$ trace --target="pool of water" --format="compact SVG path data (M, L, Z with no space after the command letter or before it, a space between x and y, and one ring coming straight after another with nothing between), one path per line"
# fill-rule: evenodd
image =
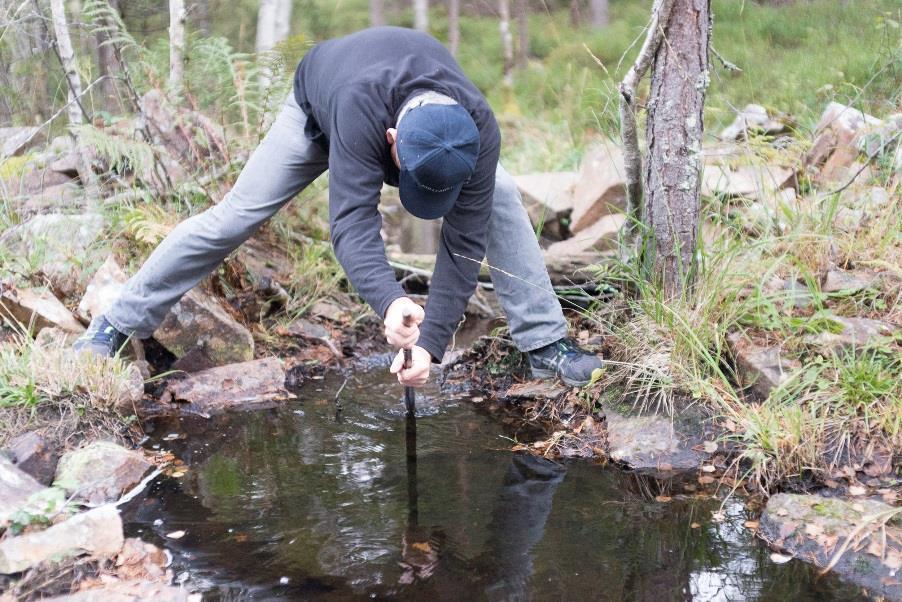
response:
M148 447L170 449L190 467L182 478L161 477L154 482L147 497L126 507L127 532L165 546L173 553L175 571L205 592L205 599L307 599L656 600L850 600L856 593L831 578L816 580L814 571L797 560L781 566L769 561L769 551L742 525L749 518L740 501L725 504L726 521L712 522L711 514L722 502L702 494L584 461L561 463L509 452L514 440L527 441L537 437L512 416L466 400L447 399L431 389L420 395L416 425L405 419L401 389L383 369L345 379L338 375L306 384L297 399L276 410L213 417L170 419L154 422ZM341 413L336 414L335 396L341 385ZM181 539L166 538L173 531L185 531Z

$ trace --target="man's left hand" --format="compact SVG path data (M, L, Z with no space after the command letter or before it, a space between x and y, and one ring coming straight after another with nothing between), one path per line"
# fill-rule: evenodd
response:
M399 383L405 386L421 387L427 382L432 361L431 354L420 346L413 346L411 349L411 362L409 368L403 368L404 360L404 351L400 350L394 360L390 368L390 372L397 375Z

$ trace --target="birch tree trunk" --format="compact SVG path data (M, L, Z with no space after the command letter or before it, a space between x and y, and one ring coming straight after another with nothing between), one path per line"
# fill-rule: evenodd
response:
M429 4L428 0L413 0L414 16L414 28L420 31L428 32L429 26Z
M58 50L68 88L68 102L67 113L70 125L78 125L84 122L84 114L80 103L82 90L81 80L78 72L65 12L63 0L50 0L51 19Z
M452 55L456 57L459 48L460 38L460 25L459 21L460 15L460 0L448 0L448 16L449 38L449 49Z
M169 82L169 92L173 98L178 98L182 95L184 64L185 38L185 24L186 14L184 0L169 0L169 13L170 17L169 32L169 57L170 61Z
M503 85L508 88L511 88L513 84L512 74L514 62L513 44L513 40L510 28L510 15L509 0L499 0L498 5L499 19L499 26L502 42L503 60Z
M385 25L384 8L384 4L383 0L370 0L369 5L370 22L371 26L380 26Z
M279 0L276 15L275 38L277 43L286 40L290 35L293 0Z
M590 22L593 29L601 29L609 25L608 0L590 0Z
M528 0L516 0L516 15L518 34L518 40L517 63L521 68L526 66L528 62L529 52Z
M257 54L262 54L270 50L276 44L276 25L279 0L260 0L258 12L255 46L255 50Z
M694 262L699 221L699 189L703 124L703 109L708 79L708 59L710 27L710 0L673 0L672 12L663 32L663 42L658 45L653 57L646 130L648 154L644 176L645 192L645 221L651 232L649 259L653 258L654 277L661 283L668 298L677 297L685 286L691 286L695 270Z

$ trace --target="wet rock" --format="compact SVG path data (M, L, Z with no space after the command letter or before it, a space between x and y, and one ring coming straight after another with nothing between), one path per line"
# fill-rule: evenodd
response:
M223 412L274 407L278 402L293 397L285 388L285 372L281 361L276 358L266 358L258 360L223 366L199 372L183 378L175 378L166 384L159 400L170 407L155 408L164 413L174 410L205 415L209 415Z
M8 574L21 572L42 562L86 554L101 558L107 558L115 556L121 548L124 542L121 519L116 508L111 505L105 505L71 517L64 521L51 526L45 530L7 539L0 541L0 573Z
M560 221L568 217L573 207L574 187L578 179L578 174L574 172L546 172L540 173L513 176L534 228L542 224L542 233L559 240L565 236L567 229Z
M139 580L117 580L104 582L96 587L94 587L63 596L51 598L44 598L45 602L173 602L199 602L202 598L200 594L193 594L181 587L158 582L150 582Z
M43 189L27 197L21 204L22 215L30 215L79 209L85 201L84 189L76 184L63 182Z
M192 350L199 347L214 365L221 365L253 359L254 343L250 332L227 313L223 307L211 296L196 288L190 291L173 307L161 325L154 334L154 338L178 358L184 356Z
M58 299L45 289L19 289L11 287L3 287L0 297L0 306L2 306L4 320L11 318L15 320L25 328L33 328L33 332L37 333L46 328L57 327L65 331L73 333L83 333L84 328Z
M536 400L553 400L558 398L569 390L569 388L559 383L552 381L537 381L539 380L511 385L502 398L509 399Z
M833 568L833 572L843 579L865 587L873 597L883 596L895 600L902 599L902 580L898 579L897 572L902 566L902 528L891 522L882 527L894 508L878 501L864 499L853 501L825 498L815 495L781 494L771 496L760 521L759 535L774 547L821 568L827 567L848 538L852 536L852 541Z
M49 486L53 481L59 457L55 443L51 441L44 435L36 431L30 431L14 438L7 444L6 449L16 467L30 476L43 485Z
M75 215L53 213L35 216L26 222L9 230L0 237L0 244L17 257L27 258L28 263L41 266L40 272L50 278L54 285L65 294L71 294L80 282L83 266L95 259L97 242L105 226L104 216L97 213L86 213Z
M574 234L579 233L597 223L603 216L613 213L622 213L626 206L626 191L625 172L621 150L613 144L605 144L591 151L585 156L579 170L579 178L574 187L573 207L570 228Z
M831 316L830 320L841 325L842 330L838 332L821 332L815 335L809 335L805 337L805 343L815 346L827 351L837 351L841 349L859 349L874 344L889 343L897 329L891 324L877 320L856 317L850 318L835 316Z
M881 121L856 109L832 101L824 111L815 131L815 139L806 157L805 161L810 170L815 171L820 182L834 182L842 180L849 176L851 169L859 154L857 143L861 135L881 125Z
M165 579L169 562L169 559L165 551L154 545L137 538L126 539L116 560L116 574L120 579L127 580L139 579L145 581L156 581Z
M636 416L626 416L606 407L605 411L610 459L636 470L674 470L679 471L696 470L702 462L703 456L686 444L687 438L676 431L672 419L656 415Z
M5 525L10 519L28 500L31 496L43 490L44 486L17 466L4 454L0 454L0 525Z
M751 387L752 391L763 399L768 397L772 390L787 380L791 371L800 368L801 364L797 360L784 358L779 347L764 347L756 344L743 334L739 332L729 333L727 338L732 355L736 362L737 374L741 385L745 387Z
M843 292L849 294L876 287L880 279L880 275L871 271L857 270L853 271L837 269L831 269L825 274L821 284L821 291L825 293L836 293Z
M2 127L0 130L0 140L2 140L2 148L0 148L0 157L7 157L20 155L33 148L43 143L47 139L41 127Z
M289 336L296 337L310 341L316 341L325 343L334 357L339 358L343 356L336 346L328 329L319 324L301 318L294 321L287 326L281 326L276 329L277 334L284 336Z
M31 196L36 197L51 196L50 192L62 185L68 185L78 189L73 183L69 176L35 164L29 163L23 167L23 171L3 179L1 188L6 194L12 197L26 197Z
M715 196L738 197L762 201L773 198L779 190L795 186L795 173L794 169L773 165L744 165L734 169L724 165L706 165L703 170L701 186L701 194L705 196Z
M547 255L553 257L564 257L596 251L605 251L617 248L619 234L626 222L626 217L622 212L601 217L595 224L575 234L571 238L551 244L546 250Z
M776 135L786 131L786 125L779 121L769 117L766 109L762 106L754 104L748 104L737 116L731 125L727 127L720 133L719 138L725 141L736 141L748 138L749 132L761 133L767 135Z
M96 441L84 447L68 452L60 459L54 484L72 494L78 499L83 500L92 505L97 505L117 500L121 495L140 483L153 466L140 452L129 450L112 442Z
M78 171L79 155L73 150L61 156L49 164L49 169L54 172L64 175L72 179L75 179L79 177Z
M309 310L312 315L335 322L342 323L348 320L349 316L348 312L343 308L334 302L327 300L320 300L313 304Z

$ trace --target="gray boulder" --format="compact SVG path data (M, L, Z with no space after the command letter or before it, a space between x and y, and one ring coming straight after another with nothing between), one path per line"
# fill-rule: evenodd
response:
M54 484L69 493L93 506L117 500L124 493L139 483L152 468L152 464L139 452L130 450L111 442L97 441L86 446L66 453L60 460L57 469Z
M11 457L12 462L21 470L43 485L50 485L53 481L59 457L55 444L44 435L36 431L29 431L10 440L5 448Z

